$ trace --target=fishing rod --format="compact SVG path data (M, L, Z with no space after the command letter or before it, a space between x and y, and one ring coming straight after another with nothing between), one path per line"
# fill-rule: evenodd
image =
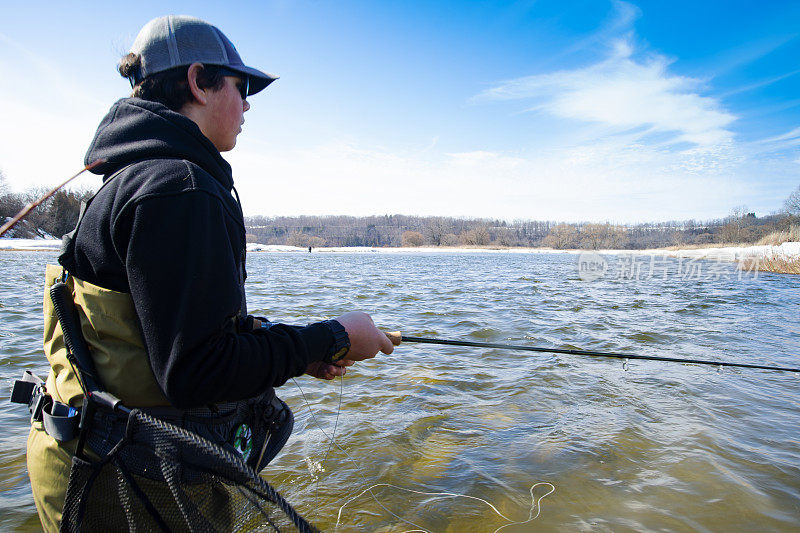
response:
M1 237L28 214L32 210L48 199L60 189L86 171L93 169L101 164L107 162L103 159L99 159L86 166L81 170L60 184L49 191L47 193L37 200L29 203L10 220L0 228L0 237Z
M472 347L501 349L545 353L553 353L597 357L605 357L629 360L646 360L716 366L717 367L732 367L782 371L800 373L800 368L740 363L733 363L718 361L643 355L622 353L572 349L546 348L521 345L465 341L410 336L402 335L400 331L386 332L387 336L396 347L403 342Z

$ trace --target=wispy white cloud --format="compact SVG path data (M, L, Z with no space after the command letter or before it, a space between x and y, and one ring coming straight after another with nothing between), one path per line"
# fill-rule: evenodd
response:
M777 50L796 39L800 34L796 33L790 34L773 34L756 40L744 42L740 46L729 48L709 63L711 70L708 74L715 77L718 77L746 66L759 60Z
M579 39L572 44L550 58L551 64L560 60L565 57L592 47L603 46L612 39L631 30L634 22L638 19L641 14L641 10L636 6L628 2L620 0L613 0L612 3L613 8L608 18L600 27Z
M800 69L798 69L776 76L758 81L750 84L735 88L720 95L721 98L726 98L730 96L762 88L791 77L800 73Z
M613 0L614 12L614 16L611 23L604 27L600 33L601 35L608 34L625 30L630 27L633 23L641 14L641 10L636 6L628 2L620 0Z
M748 151L754 155L772 155L784 153L785 154L795 154L800 146L800 126L789 131L779 135L759 140L752 143L748 146Z
M800 127L797 127L783 134L773 137L765 139L759 142L766 143L773 143L790 140L796 140L800 139Z
M609 57L595 64L581 68L525 77L501 83L478 96L477 100L533 100L533 108L547 113L557 118L604 125L613 132L642 128L642 134L656 132L673 134L673 142L687 142L700 147L711 147L730 142L734 137L728 126L737 118L723 108L717 99L699 94L701 82L695 79L671 74L668 69L670 61L662 55L652 55L641 62L633 59L633 46L625 41L617 41Z

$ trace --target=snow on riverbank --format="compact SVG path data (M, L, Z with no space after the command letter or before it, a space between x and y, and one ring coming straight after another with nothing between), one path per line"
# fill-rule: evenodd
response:
M778 257L786 259L800 258L800 242L788 242L778 246L744 246L738 247L682 249L618 250L598 250L597 253L614 255L625 254L658 255L676 257L734 262L749 258L761 258ZM339 247L312 248L313 253L516 253L555 253L578 254L590 252L587 250L556 250L545 248L511 248L507 249L428 247L404 248ZM61 244L61 239L0 239L0 250L59 251ZM267 245L252 243L247 245L247 252L276 252L309 253L307 248L282 245Z
M653 255L735 262L750 258L762 258L779 257L787 259L800 258L800 242L788 242L778 246L749 246L714 248L680 249L618 250L597 250L596 253L611 255L635 254L640 255ZM588 250L557 250L546 248L514 248L502 249L480 248L423 247L385 248L361 247L323 247L312 249L313 253L440 253L516 253L539 254L546 253L579 254L592 252ZM308 253L308 248L278 245L247 244L247 252L285 252Z
M431 247L399 247L395 248L387 247L313 247L313 253L429 253L552 253L557 251L544 248L513 248L505 249L471 248ZM247 252L303 252L308 253L308 247L297 247L282 245L267 245L251 243L247 245ZM574 251L564 251L568 253L574 253Z
M667 250L662 249L652 250L644 250L636 253L651 255L662 255L674 257L736 262L747 259L764 258L780 258L789 260L800 258L800 242L786 242L778 246L769 245L715 248L706 248Z
M0 241L0 250L15 250L38 251L58 251L61 246L61 239L29 239L7 238L2 238Z

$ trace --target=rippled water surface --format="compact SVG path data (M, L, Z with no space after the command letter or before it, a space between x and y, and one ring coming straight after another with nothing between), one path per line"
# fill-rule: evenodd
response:
M800 528L800 378L797 374L633 361L625 369L619 360L411 344L399 346L394 353L353 367L343 381L321 382L305 376L279 390L298 418L292 440L264 474L304 515L325 530L335 530L341 508L339 531L493 531L509 523L477 499L418 493L456 493L487 500L512 521L528 521L531 511L531 486L545 481L556 489L541 501L540 516L526 524L508 526L501 531L559 530L564 531L792 531ZM252 253L249 258L248 300L251 312L296 325L330 317L355 308L370 312L380 326L412 335L734 361L800 366L800 277L760 274L756 279L723 269L713 276L681 276L678 260L665 260L663 274L639 277L611 273L597 281L580 280L573 255L492 253L448 254L286 254ZM0 252L0 371L4 386L0 394L0 530L30 530L38 527L25 469L26 409L7 403L9 381L31 366L44 376L47 366L41 351L41 288L45 263L55 261L51 253ZM550 490L545 484L532 489L537 499ZM311 419L301 388L320 426ZM335 431L337 447L326 438ZM373 495L359 493L374 484Z

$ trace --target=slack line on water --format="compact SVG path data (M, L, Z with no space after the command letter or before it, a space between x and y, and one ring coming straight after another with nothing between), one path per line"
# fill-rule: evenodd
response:
M415 528L403 531L403 533L419 532L424 533L432 533L431 531L397 514L384 505L378 498L373 489L380 487L386 487L409 493L427 496L431 499L445 499L460 498L480 502L486 505L499 517L509 523L495 528L491 533L497 533L511 526L527 524L537 519L541 513L541 503L543 499L556 491L555 485L546 481L532 483L529 489L531 500L531 505L529 509L528 518L522 521L515 521L504 514L493 504L485 499L461 493L422 491L403 487L388 483L373 483L356 495L345 501L338 509L335 531L339 530L345 508L350 504L368 492L376 504L393 517ZM322 427L309 403L305 393L296 380L292 378L299 391L313 422L329 441L329 445L321 464L325 463L334 445L345 454L355 467L359 475L365 483L370 484L360 465L350 453L336 441L335 434L341 411L343 392L343 375L339 379L340 385L338 404L333 434L329 436ZM547 492L537 497L534 492L536 488L541 486L549 487ZM315 490L314 508L318 507L317 502L318 486ZM319 469L324 472L324 467Z
M398 330L394 332L386 332L387 336L395 346L399 345L403 342L472 347L487 348L546 353L553 353L597 357L606 357L626 360L646 360L688 364L708 365L719 367L731 367L770 370L800 373L800 368L717 361L667 357L585 350L535 347L531 346L481 342L463 341L422 337L418 337L402 335Z

